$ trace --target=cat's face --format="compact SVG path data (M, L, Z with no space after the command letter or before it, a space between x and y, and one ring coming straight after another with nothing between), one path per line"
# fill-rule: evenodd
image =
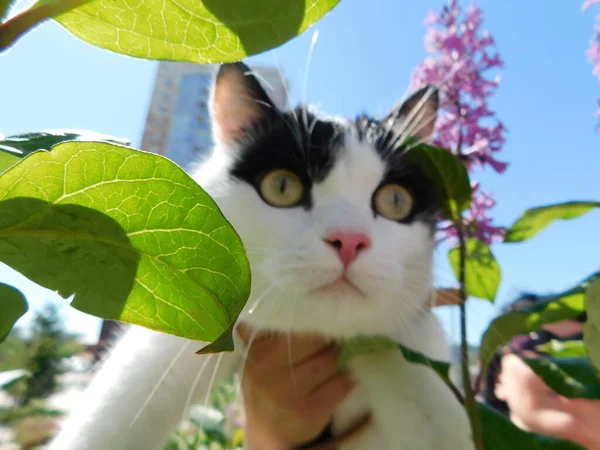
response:
M427 178L402 155L400 132L423 140L431 134L438 99L431 90L420 91L380 122L364 119L351 122L317 116L304 110L285 113L277 110L256 80L242 64L223 66L217 77L212 106L217 146L211 158L195 172L195 178L213 196L244 242L252 267L252 294L247 306L245 320L261 328L301 332L317 332L337 337L390 332L411 321L430 304L432 286L433 226L439 208Z

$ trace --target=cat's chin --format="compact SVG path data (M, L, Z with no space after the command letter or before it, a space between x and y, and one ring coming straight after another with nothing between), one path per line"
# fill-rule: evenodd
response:
M256 308L248 308L241 316L241 320L258 329L284 333L316 334L337 340L345 340L361 335L390 335L410 325L425 309L413 304L403 307L397 294L382 291L365 293L347 283L337 280L323 289L318 287L306 290L302 289L304 293L299 295L294 289L264 298ZM421 298L426 299L425 289Z
M345 276L334 280L334 281L325 284L315 289L315 293L327 296L331 296L333 301L342 295L346 300L349 297L358 297L367 298L366 294L351 280Z

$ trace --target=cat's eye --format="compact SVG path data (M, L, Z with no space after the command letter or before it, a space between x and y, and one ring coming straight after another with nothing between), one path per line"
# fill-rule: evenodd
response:
M411 212L413 207L414 201L413 197L409 191L402 186L395 184L388 184L381 187L376 191L374 201L374 206L377 213L391 220L398 221L405 219Z
M276 207L291 207L299 204L303 197L304 191L304 187L302 182L297 175L290 171L282 169L276 169L266 174L262 179L259 186L260 193L265 202Z

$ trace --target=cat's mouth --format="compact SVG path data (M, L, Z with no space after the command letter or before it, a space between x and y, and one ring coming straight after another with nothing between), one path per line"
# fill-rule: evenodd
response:
M343 292L347 291L363 297L367 297L352 281L348 279L346 275L342 275L342 276L333 281L334 282L327 283L319 287L318 290L323 292L334 291L338 292L342 291Z

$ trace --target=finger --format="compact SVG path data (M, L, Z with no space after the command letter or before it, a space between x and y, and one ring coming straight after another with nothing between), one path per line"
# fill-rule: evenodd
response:
M460 296L460 290L453 288L445 288L441 289L436 289L435 296L432 307L443 306L447 306L458 305L461 303Z
M338 364L339 358L339 350L334 348L326 348L317 354L301 363L289 369L289 376L286 381L290 389L294 389L298 395L303 396L312 392L328 381L336 376L340 373Z
M266 338L271 334L265 331L260 331L252 327L244 322L240 322L237 326L237 330L239 335L246 344L250 342L258 342Z
M272 374L283 369L288 369L303 362L330 345L324 339L315 337L303 336L276 335L253 344L248 353L248 366L261 373L268 372Z
M329 380L320 386L307 397L306 406L311 414L329 416L335 411L340 404L352 390L354 385L348 374L340 374Z

